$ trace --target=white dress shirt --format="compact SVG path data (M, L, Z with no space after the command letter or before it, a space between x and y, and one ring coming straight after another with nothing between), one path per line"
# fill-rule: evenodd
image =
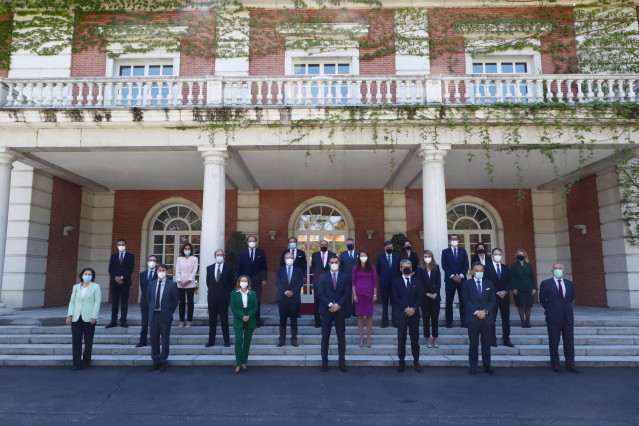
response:
M239 290L242 296L242 300L243 306L244 308L248 308L248 291L244 292L240 290Z

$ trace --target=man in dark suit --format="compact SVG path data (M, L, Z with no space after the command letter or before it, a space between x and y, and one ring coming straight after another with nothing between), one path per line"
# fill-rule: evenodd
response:
M148 256L147 265L148 269L140 272L139 278L140 294L141 327L141 330L139 342L135 347L143 347L147 345L148 325L148 313L149 309L148 300L148 289L149 283L157 279L157 273L156 269L157 263L157 259L155 255Z
M219 318L225 347L230 347L228 312L229 308L231 291L234 289L234 280L233 269L230 264L225 263L225 253L223 249L218 249L215 253L215 263L207 267L206 285L208 290L207 297L209 320L209 338L205 347L209 347L214 346L215 340L218 316Z
M297 335L298 329L297 324L301 303L301 297L300 293L303 285L303 275L302 271L294 266L294 254L289 252L285 254L285 266L280 267L276 274L276 284L277 288L276 299L279 309L280 322L279 327L279 341L277 346L281 347L285 345L286 327L287 319L290 318L291 322L291 345L298 348Z
M313 277L314 309L315 328L320 328L322 323L319 306L320 304L320 300L318 294L317 286L322 275L330 269L329 260L332 257L336 257L335 253L328 250L328 241L322 240L320 243L320 251L313 253L311 259L311 266ZM346 305L341 305L342 309L346 310ZM345 310L342 314L346 315Z
M340 263L340 270L345 276L350 294L349 300L346 307L346 316L355 316L353 300L352 299L352 270L359 260L359 252L355 250L355 240L349 237L346 241L346 246L347 250L341 253L339 257Z
M464 248L458 248L458 237L455 233L450 236L450 247L442 251L441 259L441 263L445 278L446 304L445 308L446 328L451 328L453 321L453 305L455 293L457 293L461 326L466 328L465 311L461 295L462 289L462 282L466 279L466 275L468 271L468 255Z
M474 277L463 282L462 287L462 297L466 314L466 318L468 327L470 374L475 375L478 362L478 347L481 336L482 363L485 371L490 374L495 374L495 370L491 366L491 348L490 344L493 327L494 317L493 313L495 308L496 301L495 291L493 283L483 277L484 273L484 267L479 261L473 265Z
M410 336L414 368L418 373L422 373L422 368L419 363L420 347L419 342L419 331L420 315L421 295L423 292L423 284L420 279L415 276L411 277L412 269L412 264L410 260L406 259L402 259L399 265L402 275L393 279L391 288L392 294L393 312L393 325L397 327L398 355L399 361L398 372L403 372L405 368L406 342L407 332Z
M381 294L382 315L381 328L386 328L389 324L388 307L391 296L391 284L394 279L402 274L399 267L400 256L393 253L393 245L391 241L385 241L384 246L384 252L377 257L376 265L376 269L378 276L378 283Z
M324 372L328 371L328 348L332 325L335 324L338 343L339 365L340 372L348 372L345 362L345 313L343 307L346 304L349 293L346 287L345 275L339 271L339 259L335 256L329 259L330 271L325 273L321 276L317 286L320 299L320 308L322 323L321 353L322 361L321 371Z
M260 314L262 287L267 285L268 270L265 252L261 249L256 247L257 238L251 234L247 239L248 248L243 250L239 256L237 276L245 275L251 278L251 289L255 291L258 303L258 311L255 317L258 329L263 323Z
M492 251L492 256L487 256L485 268L485 277L492 282L495 288L496 296L496 302L495 309L493 313L493 330L491 346L497 347L496 331L495 327L498 310L501 314L502 330L503 342L505 346L514 347L510 340L510 292L510 288L509 269L507 265L501 263L503 255L501 248L494 248Z
M149 371L161 370L162 372L166 371L169 352L170 332L174 313L179 303L179 295L177 284L171 280L166 278L166 274L168 269L166 265L162 264L157 267L157 279L149 284L148 294L151 349L151 353L153 364ZM160 340L161 338L162 350L160 353Z
M553 265L553 278L548 279L543 281L540 286L539 297L539 301L545 310L545 316L549 339L549 349L552 367L555 372L561 373L559 354L558 350L560 338L563 338L563 346L566 368L569 372L579 373L575 365L574 354L574 315L573 311L574 295L574 285L572 281L563 278L564 266L558 262Z
M307 261L305 252L297 248L297 239L294 237L290 237L288 241L289 247L282 252L280 262L280 267L285 266L285 253L292 253L294 257L294 267L299 268L305 275L307 272Z
M105 328L117 327L117 321L119 305L121 305L121 310L120 325L125 328L127 327L128 298L132 282L132 276L135 265L135 260L134 255L126 250L126 241L120 238L117 242L118 252L111 255L108 270L110 278L110 284L112 308L111 322Z

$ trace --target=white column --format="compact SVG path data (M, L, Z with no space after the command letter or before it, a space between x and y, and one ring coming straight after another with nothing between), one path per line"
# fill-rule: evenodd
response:
M0 148L0 308L4 308L4 304L2 301L2 284L3 278L6 243L9 206L9 200L12 164L15 158L8 150Z
M199 148L204 159L204 173L201 240L200 253L199 296L197 303L199 309L207 309L206 266L210 265L213 261L215 250L225 247L225 199L226 193L225 166L229 155L226 147L204 146ZM202 315L206 315L206 312L197 312Z
M423 144L419 153L422 160L423 214L424 247L430 249L434 254L439 264L441 264L441 251L448 247L445 175L444 170L444 158L450 148L450 145L431 145Z

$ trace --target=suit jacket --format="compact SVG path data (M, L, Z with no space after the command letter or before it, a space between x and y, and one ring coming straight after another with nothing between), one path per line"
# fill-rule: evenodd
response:
M494 284L489 280L485 278L481 280L482 286L481 297L477 291L476 280L473 278L466 280L462 282L462 295L463 303L466 314L466 322L472 322L477 323L481 320L473 314L479 310L487 310L489 313L486 318L489 321L496 321L492 314L496 304L495 291Z
M457 254L457 258L454 257L452 248L443 249L441 257L441 265L444 272L444 283L455 283L450 277L452 275L463 275L462 281L466 279L466 275L469 269L467 252L462 248L458 247Z
M343 309L348 302L348 298L350 294L348 287L349 287L344 274L340 272L337 272L336 289L333 288L332 272L325 272L320 277L317 287L317 289L320 300L319 308L320 314L326 314L329 308L328 307L329 303L336 303Z
M152 277L150 281L148 279L148 269L141 271L139 275L140 295L140 306L144 307L148 306L148 289L149 283L157 278L157 268L153 270Z
M503 291L507 291L507 292L511 290L510 283L510 271L508 266L503 264L502 263L500 267L501 271L501 277L498 277L498 275L494 265L491 258L491 261L486 263L484 272L484 276L488 279L494 284L495 288L495 292Z
M540 304L544 307L546 322L552 324L561 324L565 320L570 324L574 324L574 315L573 311L574 295L574 285L572 281L566 279L562 279L566 292L565 297L562 297L553 278L542 281L540 286L539 297Z
M222 271L219 282L216 278L217 272L217 263L207 266L206 284L208 289L207 296L207 303L216 303L223 302L228 305L230 298L230 294L235 286L233 271L232 267L229 263L225 262L222 267Z
M131 285L133 281L131 277L133 273L135 264L135 259L133 254L127 251L126 250L122 264L120 264L119 257L120 253L118 252L111 255L109 263L108 271L110 278L110 285L120 285L115 281L115 277L123 276L124 285Z
M301 302L301 296L300 294L304 279L304 275L300 269L294 266L292 266L291 282L289 284L288 279L287 266L279 267L276 274L276 285L277 289L276 298L276 302L284 302L300 304ZM284 294L287 290L291 290L294 294L290 298Z
M404 249L400 254L400 259L406 259L410 260L412 265L412 270L413 268L414 272L419 265L419 259L417 253L413 252L412 250L409 257Z
M470 264L471 268L472 266L475 262L480 262L480 259L478 254L474 254L471 256L471 260ZM485 255L485 259L484 260L486 265L488 265L488 263L492 263L492 260L491 255L486 253Z
M331 257L337 256L332 252L327 250L326 255L326 266L322 262L321 251L312 254L311 263L311 267L313 275L313 284L316 285L323 273L330 271L329 261Z
M379 278L378 282L380 287L390 288L393 279L401 275L401 271L399 269L400 256L394 253L392 255L392 266L389 267L388 262L387 254L384 252L377 257L376 268Z
M510 286L512 289L516 289L520 291L530 291L537 288L534 272L531 264L524 261L523 265L517 259L510 267L509 275L510 281Z
M431 271L429 278L428 272L425 268L419 267L416 270L415 277L420 279L422 283L422 302L427 301L434 300L441 301L441 270L437 267ZM431 299L425 295L428 293L437 295L436 299Z
M352 282L352 270L354 266L356 266L359 261L359 252L353 249L353 258L352 260L349 254L349 250L343 252L339 255L340 265L340 272L344 273L348 283Z
M305 252L299 249L296 249L296 253L293 266L299 268L305 275L307 270L307 261ZM285 257L284 257L286 253L292 252L291 249L287 249L282 252L280 262L280 267L285 265Z
M407 321L409 319L404 312L406 308L411 307L416 310L413 316L417 319L420 318L420 309L423 291L423 283L418 277L414 276L410 277L410 284L407 288L404 276L400 276L393 279L391 286L392 301L393 309L392 308L393 321L396 325L399 322Z
M179 303L179 295L177 283L167 278L165 280L164 289L160 303L160 321L164 323L171 323L173 319L173 315ZM154 309L155 305L157 290L158 278L149 284L148 292L149 312L149 324L151 322L155 314L156 314Z
M244 275L251 277L252 286L261 285L262 281L267 280L268 274L268 270L265 252L259 248L255 248L254 260L251 261L249 249L247 248L240 253L237 269L237 277Z
M256 327L256 320L255 316L258 309L257 297L255 291L249 290L247 300L247 308L243 307L242 297L240 289L231 293L231 297L230 308L233 314L234 319L233 324L233 328L236 330L241 330L244 325L243 316L247 315L250 317L246 324L248 329L254 330Z
M92 319L98 319L98 317L101 301L101 292L100 287L97 283L91 282L87 288L84 299L81 295L81 283L74 285L68 308L68 316L72 316L72 321L75 322L82 316L83 321L88 322Z

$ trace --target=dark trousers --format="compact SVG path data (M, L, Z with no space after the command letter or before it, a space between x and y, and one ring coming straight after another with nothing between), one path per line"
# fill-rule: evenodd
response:
M224 342L225 344L230 342L228 313L230 301L225 300L221 301L217 301L207 297L208 301L209 327L209 343L214 343L216 335L218 316L220 320L220 325Z
M178 288L179 296L179 314L180 322L184 322L186 316L186 321L191 322L193 318L194 308L194 300L195 288ZM184 312L188 310L188 312Z
M126 323L127 316L128 310L128 301L130 289L130 284L124 284L120 285L116 283L111 285L111 297L112 307L111 324L117 324L118 313L119 305L123 308L121 310L120 323Z
M386 286L381 286L379 287L381 295L382 315L382 325L388 325L389 319L388 309L390 298L390 285Z
M260 328L261 322L261 307L262 285L262 281L254 280L252 280L252 290L255 291L258 304L258 308L257 312L255 316L256 320L256 326Z
M283 331L285 336L285 330L287 323L287 319L290 318L291 326L291 337L297 337L298 328L297 321L299 314L300 308L300 304L296 302L293 302L286 300L278 302L280 321L279 325L280 329L280 335Z
M328 349L332 326L335 325L338 343L339 365L345 365L345 312L341 309L334 313L328 311L321 315L322 325L321 351L322 365L327 365L328 361Z
M414 362L419 362L420 349L419 340L419 316L417 312L411 317L407 317L394 321L397 328L398 352L398 356L400 363L404 363L406 352L406 346L407 334L410 334L411 346L411 350Z
M463 326L466 322L464 307L462 299L462 283L457 283L453 281L452 283L445 283L446 299L445 308L446 324L448 325L452 324L453 320L453 305L455 294L457 291L458 302L458 306L461 323Z
M170 338L171 322L165 322L161 321L159 312L156 312L153 317L150 323L151 357L152 355L153 365L163 364L167 363L169 352L169 344ZM160 353L160 340L161 338L162 349Z
M575 367L574 354L574 325L564 320L562 323L556 324L547 323L547 327L549 340L549 349L552 367L555 368L559 368L560 364L558 346L561 337L563 340L563 348L566 367Z
M493 314L494 323L493 321L492 343L496 345L496 321L498 310L499 310L501 315L502 329L502 336L504 343L510 342L510 333L511 331L509 315L510 317L510 295L507 293L503 299L497 296L496 297L497 302Z
M91 324L91 322L84 322L81 316L77 321L71 323L72 337L72 343L73 363L74 367L86 367L90 366L93 341L95 330L95 324ZM82 353L82 345L84 339L84 353Z
M469 347L469 361L471 369L476 369L478 364L478 348L481 336L482 365L486 369L491 367L491 337L494 324L494 318L490 321L487 316L486 318L482 320L478 319L469 321L468 325Z
M423 333L424 337L429 338L431 334L430 331L430 326L432 323L432 336L436 338L438 337L438 319L440 311L440 299L431 299L425 296L424 295L424 300L421 305L421 312L423 319Z
M141 319L141 330L139 343L143 345L147 345L148 327L148 318L149 308L148 303L140 303Z
M313 284L314 306L314 316L315 326L321 326L322 322L320 311L320 300L318 292L317 284Z

